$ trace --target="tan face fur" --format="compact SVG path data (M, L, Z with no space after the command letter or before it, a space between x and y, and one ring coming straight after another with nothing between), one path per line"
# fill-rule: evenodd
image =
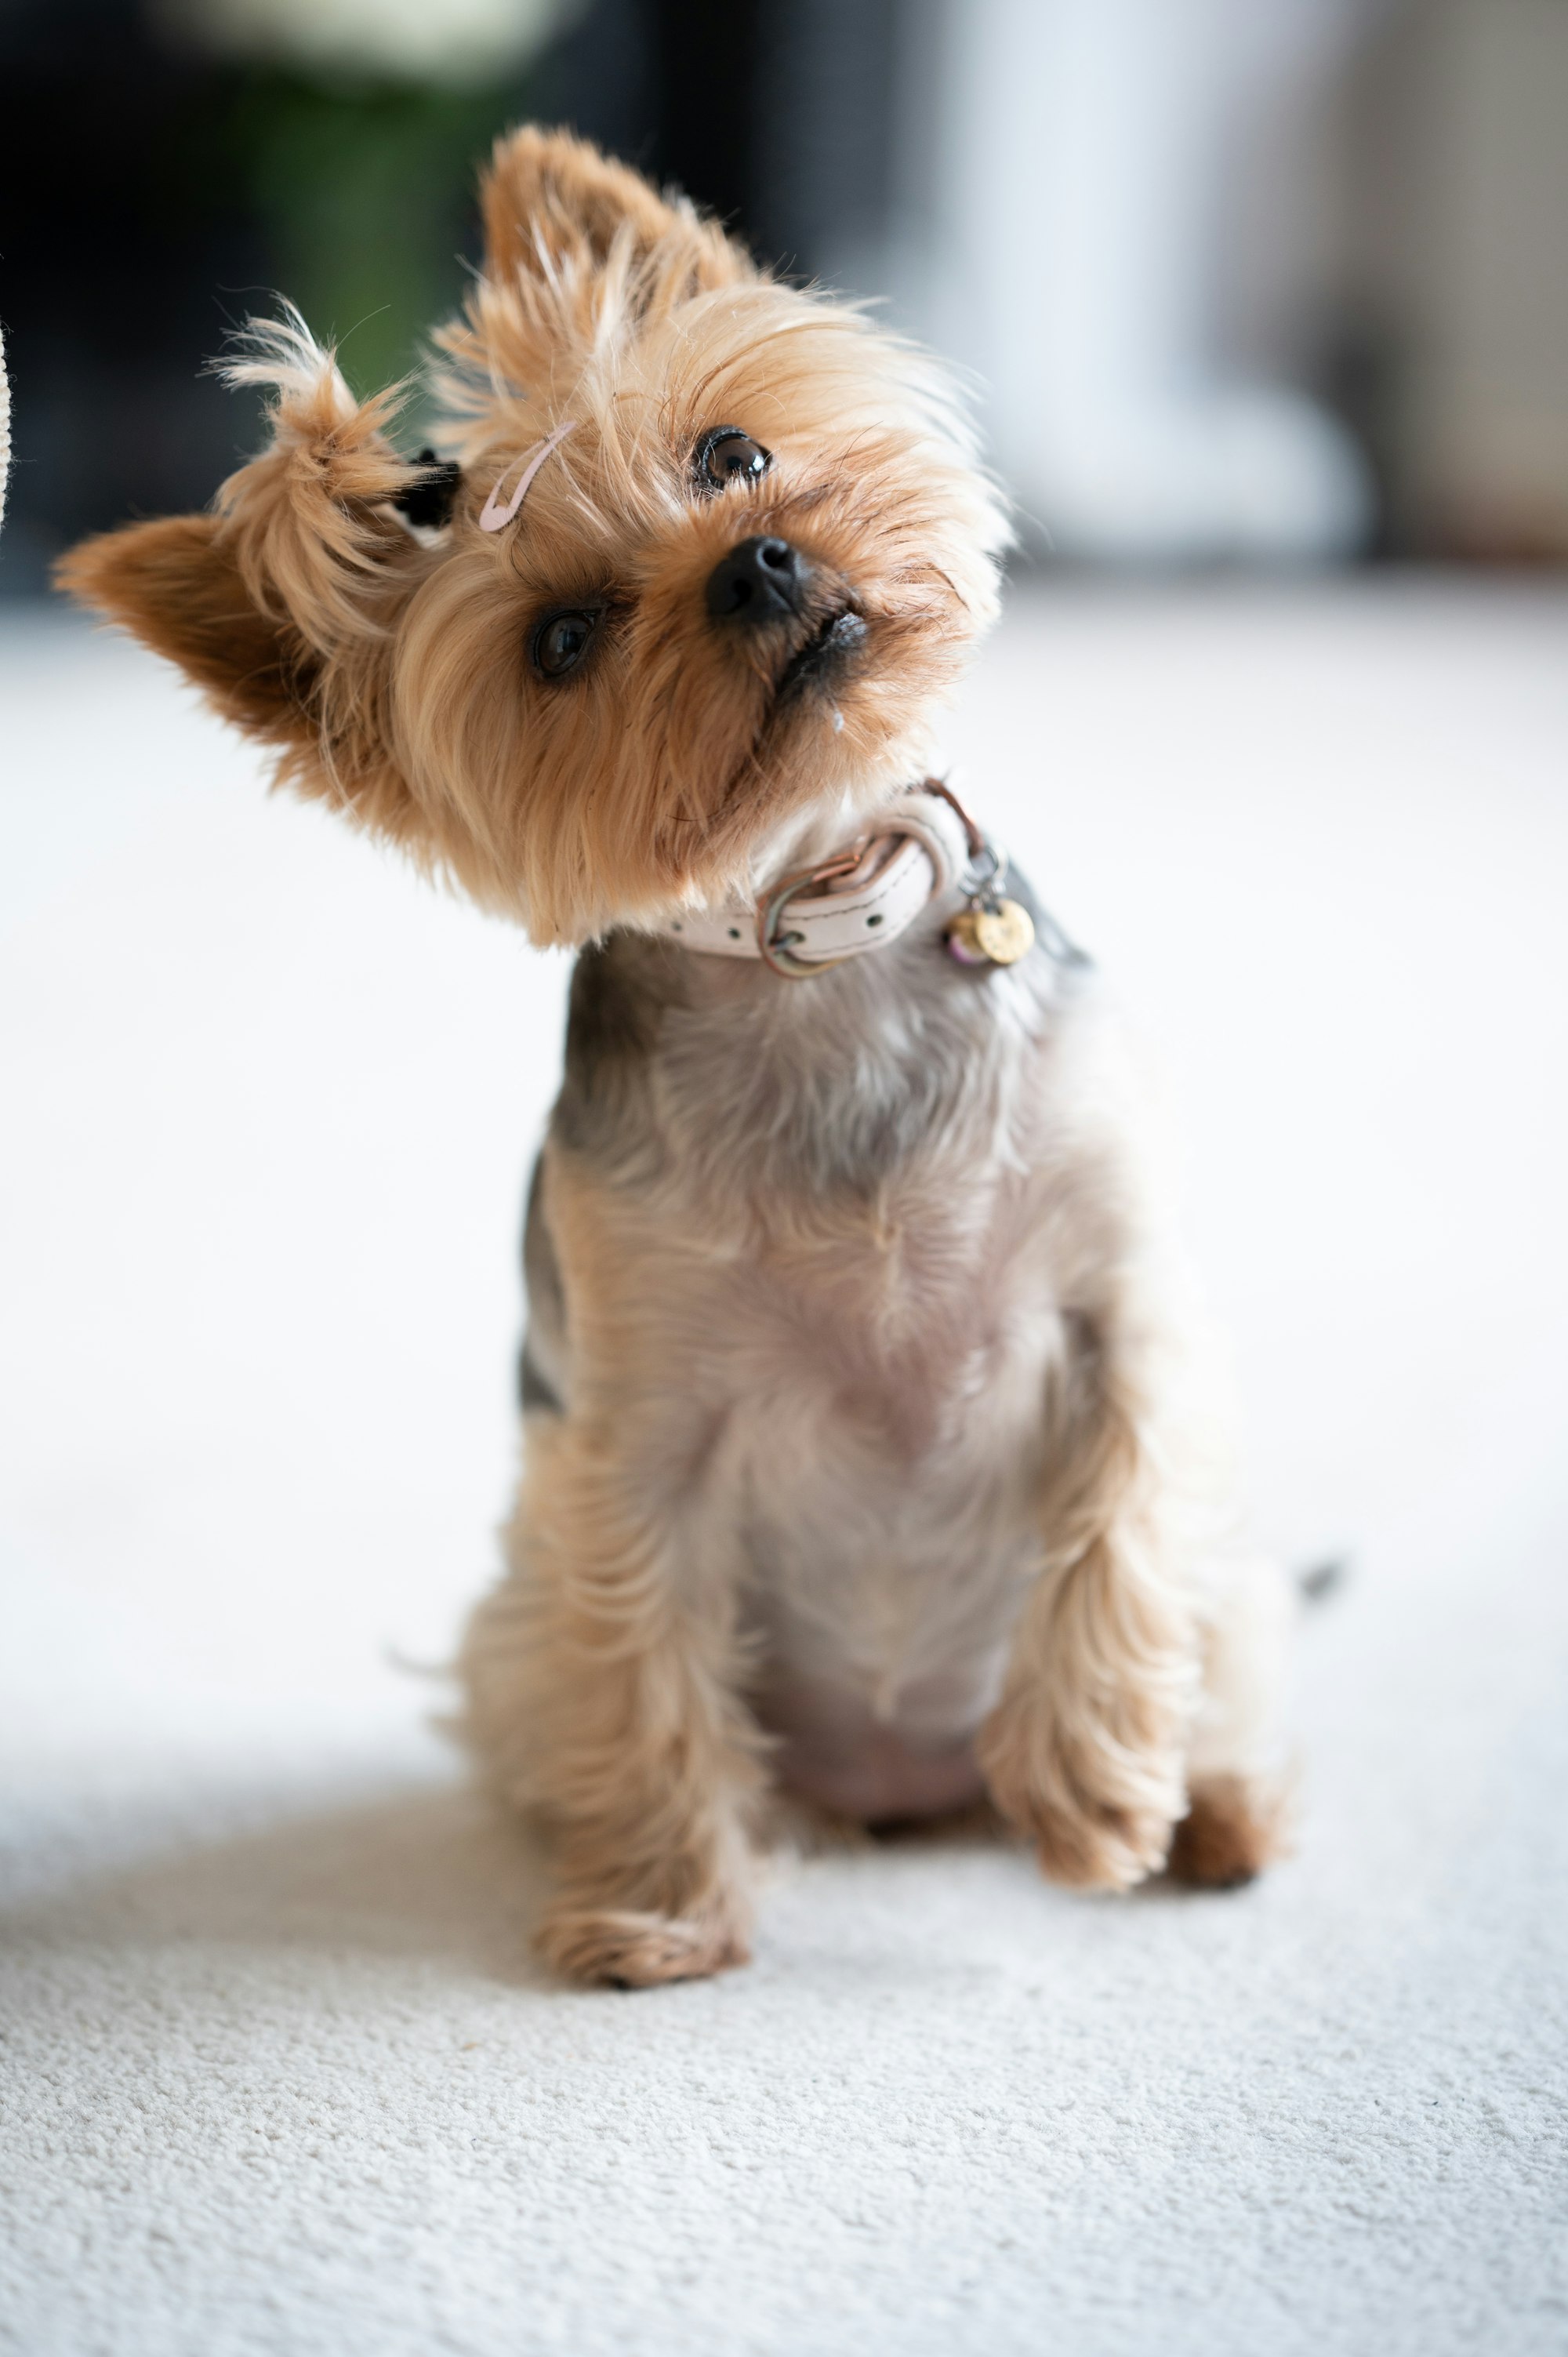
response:
M1006 529L950 385L936 364L840 303L770 281L714 225L573 138L525 128L500 143L485 185L486 262L463 317L440 332L443 441L464 469L449 526L415 537L392 504L413 473L385 436L396 394L358 404L297 320L263 332L231 378L267 385L274 400L273 445L221 488L212 513L144 524L84 544L61 566L64 586L178 662L230 719L280 751L279 776L399 845L545 942L581 942L618 921L652 921L682 899L721 897L811 822L869 809L921 770L930 720L995 605L996 560ZM758 535L785 540L800 559L799 608L761 629L736 631L709 613L709 579L731 549ZM693 464L703 435L736 426L771 456L766 472L711 489ZM587 652L567 677L544 678L533 659L542 624L563 608L594 619ZM478 519L494 484L509 496L531 454L562 425L573 430L544 460L512 522L486 533Z

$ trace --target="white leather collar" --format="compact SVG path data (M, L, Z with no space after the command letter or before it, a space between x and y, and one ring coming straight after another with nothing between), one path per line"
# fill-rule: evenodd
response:
M971 847L962 821L946 801L924 788L911 791L873 818L854 843L829 859L779 879L753 904L736 899L715 909L682 911L660 930L698 953L762 961L780 974L799 978L886 946L902 936L934 899L958 881L970 864Z

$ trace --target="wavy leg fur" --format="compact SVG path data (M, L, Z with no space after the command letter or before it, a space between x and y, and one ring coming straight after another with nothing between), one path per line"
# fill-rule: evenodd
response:
M1043 1872L1056 1881L1083 1889L1126 1889L1161 1867L1185 1806L1185 1744L1196 1705L1199 1661L1194 1615L1163 1566L1149 1417L1129 1364L1102 1340L1089 1346L1072 1412L1061 1414L1049 1461L1055 1470L1040 1506L1047 1565L1016 1631L1001 1700L981 1734L979 1758L990 1792L1006 1819L1034 1844Z
M748 1961L751 1867L746 1827L761 1786L754 1737L736 1695L731 1630L686 1619L675 1606L664 1540L618 1503L622 1480L614 1456L573 1424L540 1419L511 1539L512 1576L476 1615L464 1651L470 1734L509 1798L535 1815L553 1837L559 1890L536 1936L540 1953L563 1975L582 1981L639 1986L708 1975Z
M535 1816L553 1837L559 1883L537 1944L553 1968L577 1981L639 1986L708 1975L747 1961L754 1847L768 1792L764 1743L742 1700L747 1663L737 1631L738 1581L696 1577L691 1542L701 1534L702 1486L671 1468L623 1384L632 1346L613 1308L631 1289L591 1193L580 1193L564 1224L584 1222L599 1280L578 1296L613 1367L591 1413L532 1418L528 1470L510 1542L512 1575L475 1617L465 1652L469 1732L507 1795ZM1056 1387L1038 1516L1044 1566L1016 1626L1000 1699L979 1733L977 1756L992 1801L1054 1880L1085 1889L1124 1890L1163 1868L1198 1887L1226 1888L1249 1880L1283 1847L1278 1786L1260 1771L1274 1715L1267 1666L1281 1630L1280 1588L1264 1566L1240 1562L1205 1601L1183 1578L1169 1522L1171 1440L1150 1402L1160 1393L1146 1359L1106 1320L1096 1331L1083 1325Z
M576 1981L640 1987L712 1974L748 1961L754 1837L766 1799L762 1743L740 1699L741 1663L733 1621L722 1609L693 1614L677 1607L676 1543L625 1505L633 1485L610 1436L568 1419L535 1418L528 1473L511 1536L512 1576L476 1616L466 1651L470 1732L509 1797L536 1815L554 1838L559 1888L536 1939L551 1966ZM1237 1592L1246 1609L1201 1631L1189 1598L1162 1566L1153 1430L1128 1371L1103 1352L1054 1461L1067 1469L1040 1502L1051 1551L1015 1637L1002 1697L980 1734L979 1759L995 1807L1033 1846L1046 1875L1070 1887L1123 1891L1163 1867L1195 1887L1231 1888L1250 1880L1284 1847L1278 1783L1246 1769L1256 1682L1225 1687L1264 1654L1257 1626L1275 1606L1261 1566ZM1198 1681L1207 1674L1211 1695L1197 1719Z

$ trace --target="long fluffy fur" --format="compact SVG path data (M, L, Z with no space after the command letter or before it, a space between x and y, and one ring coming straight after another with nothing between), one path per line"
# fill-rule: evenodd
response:
M1277 1846L1278 1582L1233 1547L1205 1453L1180 1415L1182 1319L1170 1314L1142 1155L1107 1086L1096 996L1082 972L1038 951L1014 972L967 975L940 954L940 906L894 950L791 990L759 967L688 956L653 936L684 904L746 888L885 813L924 765L931 720L994 611L1006 519L950 379L856 308L773 281L695 210L564 135L524 129L499 145L483 193L488 253L463 315L439 332L442 440L462 467L449 524L409 530L398 505L418 472L392 444L400 388L358 402L295 312L253 329L226 373L269 395L270 441L201 514L90 541L62 566L66 586L183 665L229 718L276 750L278 773L548 942L580 943L565 1075L530 1216L530 1440L504 1582L476 1615L463 1653L469 1733L501 1789L551 1828L561 1878L541 1944L567 1974L640 1984L718 1969L746 1955L757 1813L776 1779L865 1818L989 1795L1063 1881L1122 1889L1172 1857L1199 1880L1239 1879ZM789 623L744 635L714 627L703 589L722 557L757 533L789 541L810 586ZM766 474L699 497L693 447L718 424L738 426L773 453ZM591 656L566 686L536 675L529 649L552 609L602 613ZM788 662L842 615L859 618L858 652L792 694ZM478 528L487 491L570 422L506 531Z

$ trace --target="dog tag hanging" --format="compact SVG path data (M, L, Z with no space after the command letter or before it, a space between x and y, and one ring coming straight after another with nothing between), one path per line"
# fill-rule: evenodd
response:
M946 802L962 826L968 845L972 882L966 905L950 922L942 937L950 954L963 964L1011 966L1026 956L1036 943L1036 927L1026 909L1004 894L1008 866L1006 853L986 837L946 781L927 777L922 790Z
M1017 901L993 894L983 899L976 896L949 927L947 941L950 952L963 963L1009 966L1025 957L1035 942L1035 928L1027 911Z
M987 882L975 890L949 927L944 939L950 953L962 963L1010 966L1026 955L1036 939L1034 924L1026 908L1002 892L1006 874L1005 857L989 847L993 870Z

